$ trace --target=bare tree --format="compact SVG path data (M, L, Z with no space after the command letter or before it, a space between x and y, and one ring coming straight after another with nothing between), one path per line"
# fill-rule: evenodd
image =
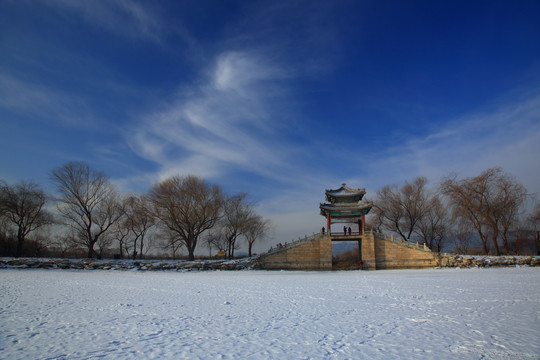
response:
M409 241L418 223L426 211L427 205L425 186L428 180L424 177L418 177L412 183L406 182L400 189L397 185L391 186L385 186L377 191L377 199L374 205L374 214L378 219L382 219L382 227L390 231L398 233L404 241Z
M96 243L97 249L96 254L97 252L97 257L100 259L104 257L110 249L114 241L114 233L113 231L109 231L106 233L101 235L98 239Z
M209 255L210 259L212 257L213 239L211 235L209 234L205 237L204 242L205 246L209 249Z
M153 211L160 224L178 237L186 246L190 260L194 260L194 253L199 239L202 234L213 227L220 218L223 201L223 195L221 189L216 185L211 186L201 179L195 176L182 177L178 176L173 176L153 186L148 195L153 207Z
M454 241L454 249L453 251L459 254L469 254L471 247L472 238L472 234L475 230L466 222L461 223L455 228L450 231L450 233Z
M129 241L129 237L131 234L130 230L126 227L125 223L125 219L119 222L118 222L112 227L111 231L111 235L118 243L118 249L119 251L118 255L120 258L124 258L124 251L128 256L133 253L131 245L133 244Z
M65 257L74 251L76 251L78 245L71 240L76 236L71 228L69 232L59 232L55 234L51 243L50 242L50 247L51 251L59 257Z
M442 192L448 197L452 210L452 219L454 223L462 222L471 226L476 231L481 242L484 253L488 255L488 229L478 209L481 205L481 199L476 196L476 192L472 188L472 183L470 180L466 181L464 180L458 181L456 176L454 174L452 177L445 180L441 185Z
M527 223L533 234L535 241L535 246L536 254L540 256L540 233L539 235L540 227L540 202L536 204L532 212L527 218Z
M27 236L32 232L46 225L52 223L52 215L44 209L47 196L36 183L23 181L11 186L4 184L0 187L0 215L6 219L8 224L10 224L16 228L17 246L15 256L19 258L22 254L23 244Z
M167 229L163 229L160 232L163 240L161 243L161 247L166 250L171 252L173 260L174 258L175 260L180 251L184 247L184 242L178 236L178 234Z
M423 212L423 216L418 220L415 232L419 237L422 242L426 243L429 248L438 252L441 252L449 230L447 211L441 202L438 196L434 195L429 198L426 204L426 208Z
M392 186L387 185L377 191L376 199L373 204L374 204L371 212L372 214L378 222L377 226L378 230L385 229L393 232L397 232L405 241L406 237L401 229L402 220L404 217L404 212L401 206L397 186Z
M441 185L442 192L447 196L452 207L454 220L466 221L474 227L482 243L485 255L489 253L487 243L490 238L496 256L501 254L498 242L499 236L503 233L503 246L505 253L509 251L506 235L511 227L516 223L518 211L525 199L526 193L525 188L499 168L493 168L483 171L479 176L458 180L456 176L448 177Z
M146 196L138 197L136 196L132 196L127 199L126 216L124 224L131 232L133 235L133 247L134 249L133 258L135 258L138 249L138 254L141 260L149 245L145 241L146 236L151 228L155 225L155 218L151 212L150 208L150 204Z
M218 224L210 230L206 236L205 240L207 247L217 249L219 253L222 251L225 255L227 252L228 244L223 227Z
M255 215L248 219L246 228L244 232L244 236L248 244L248 256L252 257L252 248L255 242L263 240L267 237L269 230L270 232L271 225L269 221L263 219L261 216Z
M4 201L3 196L4 198L4 190L2 190L8 186L8 184L2 179L0 179L0 220L1 222L4 218L5 210L4 204L3 206Z
M147 253L151 247L149 242L145 241L149 232L155 224L155 219L152 214L150 208L150 204L145 196L130 195L122 200L122 207L124 211L124 215L121 221L117 222L111 229L111 237L118 242L120 251L119 255L122 259L125 253L134 259L138 257L142 259L145 253Z
M54 243L53 239L51 235L51 226L43 226L35 231L28 237L28 241L30 246L23 248L23 254L26 250L29 256L39 257L44 256L50 256L50 248Z
M524 186L508 175L502 173L497 177L495 186L496 192L494 196L498 200L494 210L495 215L499 220L500 231L503 247L505 254L510 254L509 242L508 238L510 230L517 230L515 228L519 221L523 206L527 196L527 192Z
M509 253L517 255L522 254L522 255L537 254L537 248L535 242L535 232L532 230L534 229L529 222L527 217L520 216L520 220L514 225L511 231L509 231L508 240ZM528 214L529 216L532 214Z
M231 260L234 256L234 251L240 246L236 242L239 236L245 232L249 218L253 216L252 205L246 201L247 197L247 193L240 193L229 197L225 200L223 208L223 216L219 222L219 226L227 245L226 250L227 257Z
M105 235L124 215L124 211L116 190L105 174L94 170L84 163L72 162L52 171L51 178L56 185L59 196L58 211L65 220L66 224L72 228L78 236L73 240L78 244L87 248L89 258L95 257L97 254L94 248L100 237Z
M374 206L368 216L369 216L368 221L367 219L366 229L371 229L379 233L382 233L386 219L385 221L383 210L382 202L379 206L375 205ZM378 200L372 201L371 199L367 200L368 201L375 204Z
M495 185L497 174L502 171L496 167L482 172L479 176L472 178L469 183L471 192L476 205L475 209L479 216L480 221L485 224L491 237L491 242L494 248L495 255L500 255L500 250L498 240L500 229L499 222L501 218L501 212L499 199L497 197L497 192L494 185Z

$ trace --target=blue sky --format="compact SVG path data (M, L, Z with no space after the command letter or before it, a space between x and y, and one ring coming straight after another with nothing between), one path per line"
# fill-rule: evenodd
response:
M532 0L504 1L132 1L8 0L0 2L0 175L5 181L35 180L52 192L48 172L69 161L83 161L108 174L123 192L145 192L154 182L174 174L196 174L222 186L229 194L246 190L257 203L259 212L274 222L274 241L285 241L318 230L325 222L317 212L326 188L337 188L345 181L350 187L365 187L369 195L386 184L400 184L417 176L426 176L432 185L451 172L470 177L492 166L501 166L537 195L540 189L540 2Z

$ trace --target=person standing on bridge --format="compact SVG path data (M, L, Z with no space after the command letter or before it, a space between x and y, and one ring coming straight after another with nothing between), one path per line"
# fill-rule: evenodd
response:
M344 236L348 235L347 234L347 228L348 227L344 226Z
M352 230L350 226L348 229L348 235L351 236L351 235Z

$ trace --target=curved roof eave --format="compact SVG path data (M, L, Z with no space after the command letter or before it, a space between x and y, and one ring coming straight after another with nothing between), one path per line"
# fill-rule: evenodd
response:
M356 196L365 195L366 192L364 188L356 189L351 188L346 186L345 182L339 189L326 189L325 192L326 195L331 195L337 197L352 197Z

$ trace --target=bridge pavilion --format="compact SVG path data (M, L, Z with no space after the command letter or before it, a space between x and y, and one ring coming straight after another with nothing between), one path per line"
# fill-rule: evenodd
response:
M369 213L373 205L371 202L363 202L362 199L366 192L365 189L355 189L347 187L344 182L339 189L333 190L326 190L325 195L326 203L320 203L320 214L328 219L326 228L329 235L338 235L337 230L332 234L331 226L336 223L353 224L358 224L358 230L354 229L351 235L361 236L365 228L365 215ZM340 228L341 234L343 234L343 230Z

